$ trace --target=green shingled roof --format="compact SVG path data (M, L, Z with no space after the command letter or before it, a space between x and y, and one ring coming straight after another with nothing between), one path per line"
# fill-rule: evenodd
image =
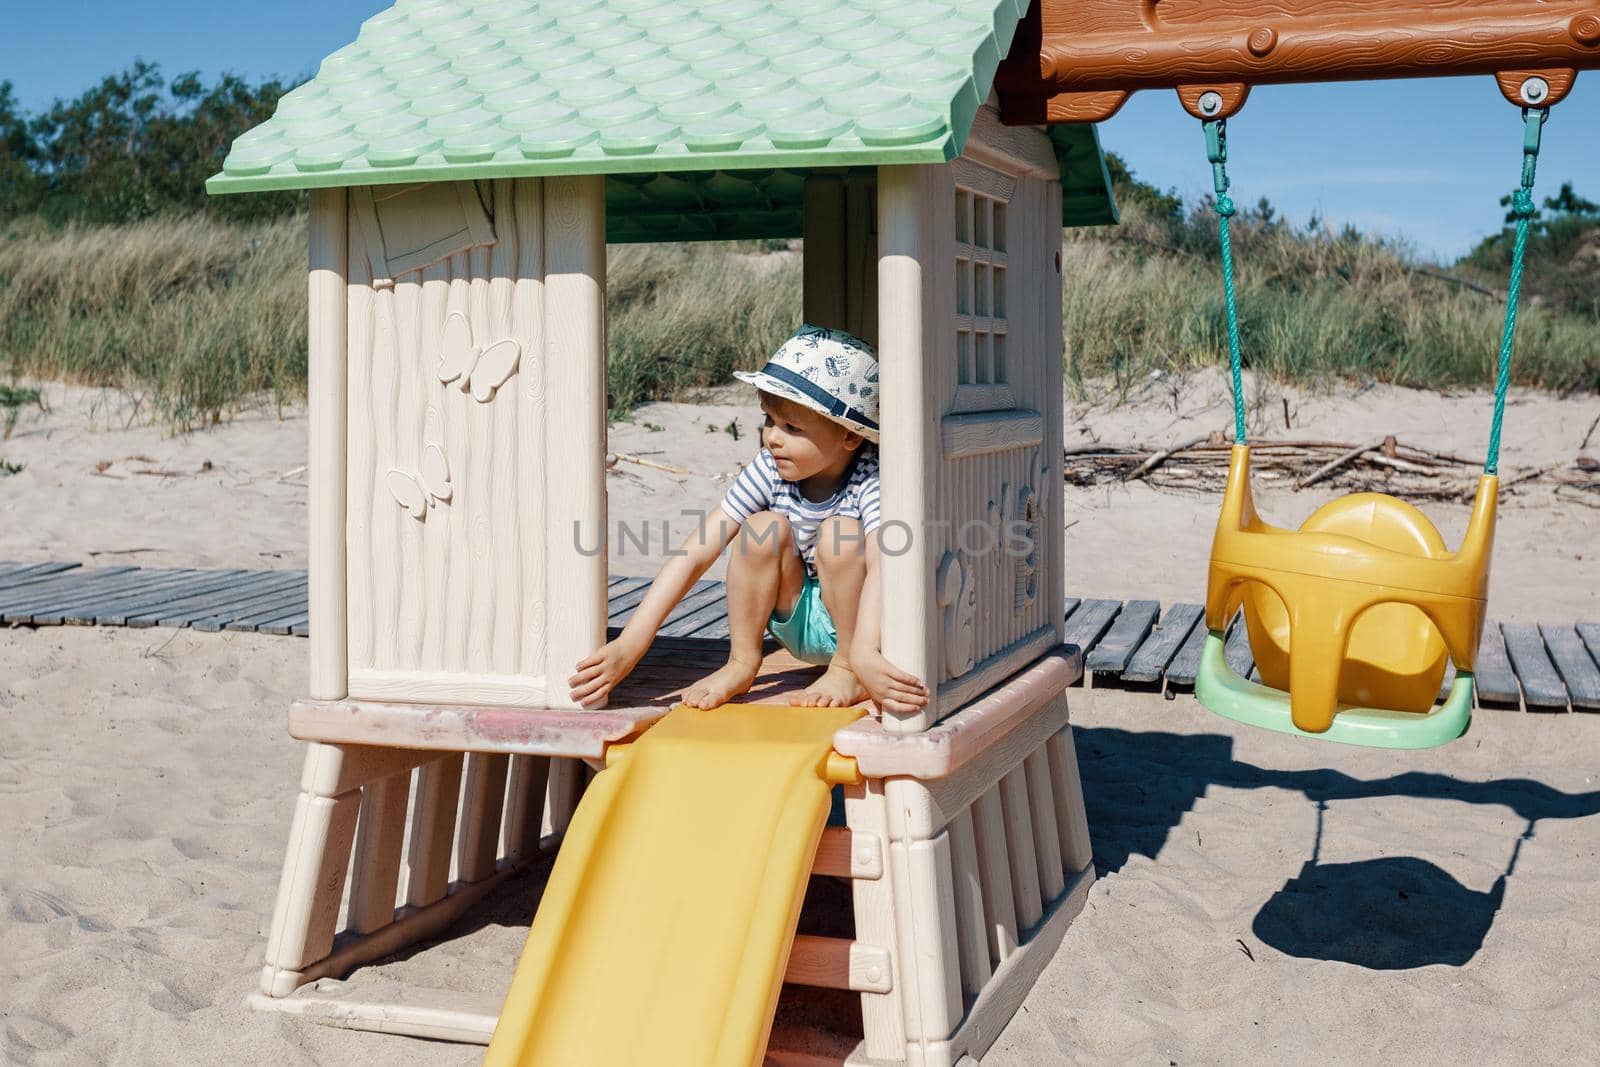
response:
M213 193L573 173L606 174L612 241L799 234L799 175L808 169L942 161L957 156L1028 0L483 0L401 0L364 23L355 42L328 56L313 79L283 97L272 119L238 137L208 190ZM1106 222L1116 217L1093 127L1054 127L1069 222ZM632 208L650 217L628 224Z

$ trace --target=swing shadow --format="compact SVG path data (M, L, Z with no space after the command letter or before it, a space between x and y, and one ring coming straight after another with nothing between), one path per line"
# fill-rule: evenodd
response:
M1319 806L1319 813L1330 801L1399 796L1505 806L1527 823L1505 871L1487 892L1473 891L1437 865L1415 856L1389 856L1348 863L1319 863L1317 847L1298 873L1262 905L1251 926L1257 939L1291 957L1345 962L1372 970L1408 969L1435 964L1463 966L1481 947L1498 911L1522 847L1538 820L1579 818L1600 814L1600 791L1572 795L1527 778L1468 781L1433 772L1411 772L1365 781L1335 770L1278 771L1235 760L1232 739L1223 735L1131 731L1105 727L1074 728L1097 871L1102 876L1120 871L1133 856L1157 857L1175 826L1212 784L1241 789L1276 788L1299 792Z

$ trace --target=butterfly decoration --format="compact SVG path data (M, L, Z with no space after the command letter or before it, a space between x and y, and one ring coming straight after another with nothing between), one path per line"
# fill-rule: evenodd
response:
M462 392L470 392L479 403L489 403L497 389L516 371L520 356L520 343L509 337L494 341L481 349L474 345L470 321L460 311L448 315L443 326L441 363L438 372L438 379L444 383L458 382Z
M450 500L453 492L447 460L441 446L429 443L423 451L420 473L414 475L398 469L391 469L386 476L386 485L397 503L419 521L423 520L431 506Z

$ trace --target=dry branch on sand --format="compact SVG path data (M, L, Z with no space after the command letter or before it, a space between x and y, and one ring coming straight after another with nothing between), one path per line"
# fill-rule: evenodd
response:
M1414 500L1470 501L1476 489L1481 461L1451 453L1421 449L1389 436L1362 444L1317 440L1257 440L1250 442L1252 473L1266 483L1287 484L1296 491L1327 481L1349 491L1378 491ZM1226 479L1232 441L1219 431L1163 447L1143 444L1074 446L1064 450L1064 478L1070 484L1082 486L1141 480L1162 489L1220 491ZM1600 481L1592 470L1593 460L1581 455L1573 461L1502 472L1501 488L1540 482L1594 494L1600 501Z

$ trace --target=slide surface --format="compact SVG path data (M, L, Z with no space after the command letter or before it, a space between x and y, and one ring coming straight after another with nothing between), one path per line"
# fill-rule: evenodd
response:
M707 712L678 706L592 781L565 836L484 1062L493 1065L749 1067L763 1055L815 852L830 804L825 768L834 732L863 715L861 709L728 705Z

